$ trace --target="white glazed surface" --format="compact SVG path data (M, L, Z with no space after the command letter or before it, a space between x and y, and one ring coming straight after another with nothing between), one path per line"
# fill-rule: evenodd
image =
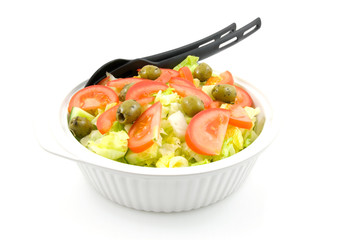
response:
M259 122L266 120L263 129L259 137L250 146L239 153L225 159L210 164L194 167L170 169L161 169L135 166L121 163L104 158L90 151L77 142L68 129L67 122L67 107L70 97L79 89L83 87L84 83L80 84L69 93L65 99L60 102L54 113L54 118L49 129L52 133L53 140L62 149L55 154L77 161L82 172L91 185L103 196L121 205L139 210L159 212L175 212L186 211L210 205L228 196L239 188L249 174L259 155L271 142L275 133L271 106L263 94L250 84L236 77L236 82L246 89L252 97L255 105L261 109L261 113L258 117ZM46 150L53 151L42 144Z

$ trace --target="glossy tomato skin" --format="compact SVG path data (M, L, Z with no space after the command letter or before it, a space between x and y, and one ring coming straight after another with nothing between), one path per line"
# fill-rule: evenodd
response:
M179 69L179 71L180 77L187 80L191 82L193 82L193 77L190 69L188 68L190 67L185 66Z
M102 85L106 86L107 84L110 80L110 76L108 76L104 78L96 85Z
M232 74L228 71L226 71L222 73L221 72L220 76L222 80L219 82L217 83L220 84L225 84L234 85L234 80Z
M155 80L153 81L160 82L166 84L171 78L171 74L170 72L166 70L162 70L160 76Z
M218 101L213 101L209 106L208 108L220 108L220 107L223 103L224 102Z
M130 87L126 94L126 100L132 99L135 100L139 100L137 99L152 97L152 94L156 93L161 90L164 91L169 87L167 85L163 83L150 80L146 80L139 82Z
M86 111L104 107L108 104L113 102L118 103L119 101L118 96L115 91L110 88L106 86L98 85L93 85L82 89L75 93L70 100L68 108L69 113L73 107L78 107Z
M131 127L128 133L129 135L128 146L130 150L136 153L142 152L151 147L154 143L154 138L159 136L160 132L161 113L162 107L161 102L157 102L143 112Z
M181 74L177 71L172 69L162 68L160 68L161 71L167 71L169 74L170 72L170 74L172 78L175 77L179 77L180 75Z
M193 117L190 122L186 131L185 138L186 144L195 152L199 154L206 155L219 155L221 151L222 146L225 136L229 120L230 115L230 111L225 109L214 108L210 108L200 112Z
M148 79L136 78L120 78L107 82L107 84L106 85L110 87L114 87L118 89L119 91L126 85L131 83L135 83L143 81Z
M187 80L180 77L173 77L175 78L171 78L169 81L170 84L175 84L182 85L190 87L194 87L195 89L195 85L191 82Z
M111 128L113 124L116 120L116 115L118 107L122 104L120 103L116 105L107 110L98 117L96 125L100 133L103 134L107 133Z
M235 104L239 104L240 106L244 107L246 106L251 107L253 103L251 96L242 88L235 85L234 85L236 89L237 95L235 100Z
M233 104L235 105L231 105L230 110L231 114L230 115L229 124L237 127L247 129L251 129L251 128L253 124L250 118L247 114L246 112L241 105L237 104Z
M149 104L155 100L155 97L146 97L144 98L143 98L136 100L141 106L145 106L145 105Z
M205 108L208 108L212 102L212 101L211 97L201 90L193 87L186 86L173 83L170 83L170 87L174 88L177 93L182 97L191 96L189 95L194 95L198 97L203 101Z

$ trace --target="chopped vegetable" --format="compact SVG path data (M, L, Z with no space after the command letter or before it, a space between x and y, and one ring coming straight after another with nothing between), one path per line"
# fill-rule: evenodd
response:
M81 144L93 152L106 158L127 164L149 167L166 168L190 167L207 164L232 156L250 145L258 136L254 129L257 123L256 117L260 112L260 108L253 108L253 102L251 96L241 87L235 85L232 74L228 71L223 72L218 75L214 74L211 67L204 63L198 63L199 58L195 56L189 56L173 69L161 68L156 66L148 65L138 70L140 75L129 78L122 78L116 79L109 73L100 85L91 86L80 90L74 94L69 103L69 129Z
M95 133L90 133L93 135L88 139L82 140L83 144L84 145L94 152L104 157L114 160L120 159L120 158L124 157L128 149L128 141L129 135L124 131L114 132L110 132L106 135L99 136L97 133L100 131L96 130L95 129Z
M188 146L194 151L201 154L206 155L216 155L220 154L221 149L227 128L229 120L230 114L230 110L212 108L203 111L194 116L190 122L186 132L185 139Z
M189 56L180 63L175 67L174 66L174 70L178 71L181 68L186 66L189 67L190 71L193 72L194 70L198 65L198 63L199 57L189 55Z
M143 113L142 113L138 119L131 127L129 131L129 137L130 135L129 143L129 147L133 152L138 153L144 151L150 147L156 142L159 137L160 132L161 110L161 103L157 102L149 108Z
M114 102L119 102L118 96L117 95L115 91L110 88L105 86L99 85L94 85L82 89L75 93L70 100L68 108L68 110L70 113L73 107L78 107L86 111L104 107L108 104Z
M116 120L116 113L119 106L119 104L116 105L107 110L97 118L97 120L96 125L100 133L103 134L107 133L111 128L113 124Z

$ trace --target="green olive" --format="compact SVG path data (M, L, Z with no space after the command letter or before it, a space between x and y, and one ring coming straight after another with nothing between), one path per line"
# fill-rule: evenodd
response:
M218 84L220 85L216 85L212 90L212 96L217 100L222 101L226 103L232 103L235 101L237 93L236 94L236 89L234 86L227 84Z
M119 100L121 101L125 101L127 91L128 91L130 87L134 85L136 83L128 83L130 84L126 84L122 89L119 94Z
M117 119L120 123L124 124L128 123L132 123L140 116L141 112L141 106L137 101L133 100L126 100L120 105L117 111Z
M182 99L181 106L186 115L192 117L202 110L204 110L204 104L202 100L196 96L192 95L191 95Z
M141 69L139 72L140 77L143 78L153 80L157 79L160 76L161 72L160 68L157 67L153 65L147 65L142 68Z
M195 69L193 73L194 78L198 78L201 82L208 80L212 75L212 69L208 64L204 63L200 63Z
M93 126L91 122L86 118L84 117L77 116L73 118L72 118L69 123L69 128L73 135L77 138L82 138L89 134L93 130Z

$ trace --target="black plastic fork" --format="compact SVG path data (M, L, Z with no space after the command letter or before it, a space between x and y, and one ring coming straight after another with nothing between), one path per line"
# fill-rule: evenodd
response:
M261 26L261 18L257 18L240 29L236 30L236 24L234 23L223 29L203 39L176 49L150 56L133 60L117 59L107 63L98 69L88 81L85 87L99 83L106 76L106 72L110 72L116 78L133 76L137 74L137 69L149 64L164 68L172 68L174 67L189 55L198 56L200 61L215 54L235 44L249 36L258 30Z

